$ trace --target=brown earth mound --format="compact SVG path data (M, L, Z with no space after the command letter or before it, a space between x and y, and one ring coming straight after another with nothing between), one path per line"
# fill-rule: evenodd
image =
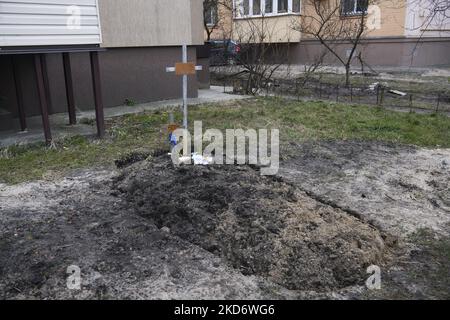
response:
M215 254L246 275L258 275L263 276L289 289L314 290L330 290L363 283L368 276L366 270L369 265L382 263L385 247L382 235L378 230L343 211L330 207L311 198L279 177L262 177L257 168L245 166L190 166L174 167L168 156L161 156L129 166L114 183L114 188L124 196L139 214L150 219L159 227L170 232Z

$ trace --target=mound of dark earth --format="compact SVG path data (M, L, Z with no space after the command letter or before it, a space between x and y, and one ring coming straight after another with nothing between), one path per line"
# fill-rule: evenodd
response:
M311 198L279 177L262 177L257 168L245 166L187 166L175 167L166 155L135 164L125 169L120 177L115 180L114 188L124 196L136 212L151 220L159 227L170 232L215 254L246 275L260 275L289 289L326 291L363 283L368 276L366 272L368 266L382 263L386 248L382 236L378 230L341 210L330 207Z

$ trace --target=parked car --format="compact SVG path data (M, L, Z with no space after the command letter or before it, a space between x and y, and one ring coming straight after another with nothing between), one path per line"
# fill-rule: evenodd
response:
M208 41L207 43L210 47L211 51L210 58L210 66L230 65L239 64L239 58L241 50L241 45L234 41L229 39L227 40L216 40Z

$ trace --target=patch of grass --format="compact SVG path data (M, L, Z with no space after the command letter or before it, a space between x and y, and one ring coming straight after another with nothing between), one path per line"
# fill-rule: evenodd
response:
M127 98L126 100L125 98L124 104L127 106L135 106L136 104L136 102L132 99Z
M446 299L450 298L450 247L450 237L436 237L434 231L427 229L420 229L411 235L409 240L418 246L419 250L412 255L417 261L424 264L426 268L417 272L412 271L410 275L420 280L425 278L428 285L428 289L433 296Z
M337 139L341 140L356 139L389 141L430 147L437 146L450 147L450 119L440 115L422 115L411 113L399 113L379 108L321 102L300 102L269 98L250 101L242 101L235 106L227 109L199 108L190 112L192 116L205 121L208 126L214 126L220 129L237 127L246 128L280 128L281 139L285 142L312 139Z
M406 240L411 246L411 250L408 255L402 257L396 269L389 272L384 272L382 276L382 290L378 292L374 291L367 292L367 299L383 299L406 300L417 299L421 300L426 299L437 299L448 300L450 297L450 279L449 275L450 265L450 238L447 236L437 236L433 230L425 228L421 228L408 236ZM400 257L405 253L400 253Z
M342 140L357 139L387 141L429 147L450 147L450 119L441 115L422 115L411 113L398 113L380 108L320 102L299 102L276 98L260 98L240 101L226 104L209 104L190 108L190 125L195 120L203 120L203 130L210 128L225 129L241 128L266 129L279 129L282 143L297 142L314 139L333 139ZM27 146L16 146L0 150L0 182L13 183L39 179L47 172L63 173L76 168L95 166L112 166L115 160L137 149L150 151L168 146L167 124L169 116L167 111L155 111L118 117L107 121L107 138L103 140L78 136L57 142L55 148L49 148L42 144ZM182 112L175 112L175 121L182 123Z
M148 126L148 122L163 123L162 117L149 114L137 117L127 116L118 118L107 122L108 137L103 140L89 137L77 136L56 142L54 148L50 148L41 143L27 146L13 146L1 150L6 156L0 158L0 181L6 183L13 184L42 178L48 172L64 173L77 168L111 166L115 160L128 153L137 149L147 148L150 150L164 144L164 135L160 133L160 125ZM143 116L147 121L140 121Z
M423 228L418 230L409 237L410 241L422 247L425 247L429 249L438 256L442 258L446 263L444 266L446 266L446 270L450 272L450 238L446 237L436 237L434 232L429 229Z
M82 124L93 126L95 125L96 121L94 118L83 118L78 121L81 125Z
M384 79L377 76L371 77L356 75L352 75L350 78L351 85L355 87L366 87L376 82L385 83L392 89L403 91L410 91L419 94L436 95L436 99L439 93L449 95L450 93L450 88L444 77L429 77L421 78L418 74L415 78L411 75L403 80L397 79ZM316 81L320 80L323 84L336 85L342 85L345 80L345 75L332 73L312 74L312 76ZM299 77L303 79L303 76Z

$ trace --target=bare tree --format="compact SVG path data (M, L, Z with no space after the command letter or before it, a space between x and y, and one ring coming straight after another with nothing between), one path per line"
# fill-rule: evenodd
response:
M377 0L304 0L304 11L301 21L294 24L294 29L300 32L307 37L318 40L329 53L340 63L344 66L346 78L346 86L350 86L350 75L352 60L358 55L357 50L365 36L367 31L368 9L370 4L374 4ZM344 52L340 49L342 43L349 44L349 49Z
M405 2L406 6L407 22L405 28L409 37L417 37L417 40L411 52L411 67L413 64L416 54L415 54L423 39L428 36L442 36L443 31L448 37L450 25L450 0L410 0ZM396 5L395 1L391 0L394 6Z
M239 24L234 27L233 33L233 37L240 45L241 50L238 61L239 69L238 75L245 78L245 83L244 90L246 94L256 94L262 89L268 88L274 81L274 74L280 67L289 63L289 42L283 43L278 43L273 41L276 37L273 35L278 31L275 25L270 24L262 12L261 16L255 19L245 19Z
M424 18L422 22L418 28L423 29L431 25L439 26L443 26L449 23L450 19L450 0L415 0L410 3L410 7L414 6L425 13Z
M312 77L321 66L323 65L326 58L329 54L329 51L325 49L321 51L319 55L317 55L314 59L309 65L307 64L304 66L303 79L299 84L303 87L305 87ZM299 80L302 78L300 77L297 79Z
M207 41L211 40L211 36L214 32L220 28L226 23L225 19L230 19L232 15L233 7L232 0L204 0L203 3L204 23L204 27L206 35Z

